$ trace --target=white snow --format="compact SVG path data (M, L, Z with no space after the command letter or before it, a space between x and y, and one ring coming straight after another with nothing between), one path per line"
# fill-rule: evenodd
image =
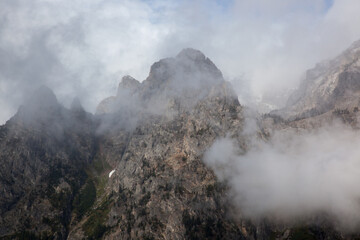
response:
M109 173L109 179L115 171L115 169L113 170Z

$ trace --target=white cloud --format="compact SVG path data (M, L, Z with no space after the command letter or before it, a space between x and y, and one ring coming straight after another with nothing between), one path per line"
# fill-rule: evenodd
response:
M267 217L287 222L298 219L310 218L317 214L327 214L339 223L338 226L351 231L360 225L360 192L358 185L360 178L360 151L359 147L360 141L357 131L340 125L335 125L322 128L312 132L276 132L269 142L257 142L247 153L240 155L236 153L237 149L233 141L227 138L218 140L206 153L204 159L205 163L212 168L220 179L228 181L233 202L239 207L240 211L244 216L256 219Z

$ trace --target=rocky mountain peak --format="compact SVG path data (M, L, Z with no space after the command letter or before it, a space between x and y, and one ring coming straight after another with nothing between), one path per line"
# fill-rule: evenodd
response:
M79 98L77 97L76 96L72 102L70 109L73 111L82 112L84 111L84 109L81 103Z
M173 83L177 87L188 87L193 88L194 86L199 87L206 85L211 85L216 84L224 80L221 72L211 60L198 50L188 48L183 50L174 58L166 58L159 61L153 64L151 68L149 76L145 81L152 82L157 84L165 82L169 82Z
M47 122L51 119L54 119L61 115L62 107L59 103L55 95L51 89L45 86L42 86L35 91L34 91L32 95L27 99L19 109L16 115L12 119L19 122L24 123L30 126L35 126L45 122Z
M190 59L194 61L204 61L206 60L206 56L200 51L192 48L186 48L182 50L181 50L176 57L177 58L185 58Z
M124 109L128 111L146 112L157 113L166 111L169 107L173 109L175 102L177 106L176 109L190 108L200 100L210 96L214 96L215 93L225 96L224 84L225 82L221 72L212 61L201 52L194 49L188 48L183 50L175 57L162 59L155 63L151 66L149 76L141 83L130 76L124 76L119 85L118 91L116 96L105 99L99 105L97 109L97 113L109 113L118 112ZM131 106L130 110L128 106Z
M360 50L360 40L358 40L353 43L352 44L349 48L351 50Z
M125 76L124 76L119 84L118 89L118 93L119 95L119 91L124 90L126 89L132 91L130 92L134 92L140 87L141 83L139 81L132 77L128 75L127 75Z
M352 108L357 107L360 94L360 41L357 41L350 47L334 59L317 64L314 68L307 71L306 78L302 81L298 90L293 93L288 100L287 107L277 112L284 117L289 119L302 118L318 115L337 108Z
M36 90L25 104L25 106L30 106L40 108L51 108L59 105L59 104L56 97L54 93L51 89L46 86L42 86Z

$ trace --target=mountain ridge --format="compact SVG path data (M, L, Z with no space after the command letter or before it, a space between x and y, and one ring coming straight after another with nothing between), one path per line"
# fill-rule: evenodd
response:
M345 65L356 56L359 42L332 63L309 71L307 82L292 99L286 108L258 118L249 116L245 107L240 104L231 84L225 81L221 72L211 60L198 50L186 49L173 58L162 59L151 66L149 76L141 83L130 76L123 76L115 96L104 99L99 105L95 115L85 112L79 100L75 99L70 109L61 106L50 89L42 87L29 103L19 108L18 113L0 128L0 162L3 167L0 172L0 239L21 239L28 238L51 239L298 239L305 236L311 239L348 239L356 236L346 235L325 219L293 225L279 224L271 219L255 221L242 217L241 209L237 209L230 200L231 192L226 181L220 181L212 170L203 161L204 153L220 138L230 137L234 141L241 155L254 145L254 139L269 140L274 129L309 129L315 126L312 121L320 125L332 118L346 119L345 124L352 124L358 113L342 111L334 113L336 107L353 107L346 102L347 91L328 95L324 101L336 95L333 105L322 105L322 101L307 104L322 84L327 84L331 75L340 89L348 89L354 79L358 79L358 61L353 62L345 69ZM254 121L253 131L249 133L246 128L249 121ZM315 105L316 114L308 114ZM339 77L343 71L351 76ZM334 73L331 66L337 66Z

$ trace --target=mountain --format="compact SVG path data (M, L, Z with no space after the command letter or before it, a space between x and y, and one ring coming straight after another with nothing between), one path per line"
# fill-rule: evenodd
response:
M243 121L240 117L242 109L229 83L225 82L221 73L210 60L200 52L192 49L186 49L174 58L163 59L152 65L148 79L140 83L128 76L124 77L119 86L117 96L109 98L99 104L97 117L104 119L100 127L99 154L107 167L102 178L106 183L105 192L97 196L97 200L86 216L76 224L70 232L69 239L78 239L85 236L97 238L103 235L110 239L166 239L201 238L212 237L237 239L242 237L241 228L227 217L226 199L222 197L226 188L216 181L214 173L204 165L201 158L205 150L220 136L224 136L229 133L240 138ZM182 81L183 85L179 85L178 81ZM188 93L185 97L181 94Z
M352 110L359 105L360 93L360 41L357 41L335 59L325 61L316 65L313 69L307 71L306 77L302 82L300 86L290 97L285 108L274 113L280 114L280 115L291 120L316 116L337 109L347 109Z
M95 140L93 132L94 127L93 122L89 115L80 115L75 111L65 109L58 102L52 91L45 87L41 87L25 105L21 106L17 114L4 125L0 127L0 187L1 191L0 198L0 236L11 239L16 238L25 238L33 236L32 231L39 237L51 236L57 239L65 239L68 234L68 224L70 220L74 195L81 187L86 179L85 166L91 162L95 151Z
M241 131L243 123L241 106L230 84L224 80L220 71L203 53L193 49L185 49L174 58L162 59L151 67L149 77L141 83L129 76L124 77L119 86L117 95L100 102L96 116L84 112L79 101L75 100L70 111L61 106L50 89L43 87L1 128L0 149L1 174L0 183L3 192L0 196L1 219L0 236L6 239L29 237L63 239L133 238L156 239L203 238L208 237L237 239L243 236L239 225L227 217L227 203L224 197L226 186L216 180L214 173L204 165L201 158L205 150L220 136L230 134L245 146Z
M151 66L149 75L142 83L129 76L123 77L116 95L100 101L95 115L85 112L79 100L75 99L69 110L59 104L53 92L46 87L41 87L0 130L0 239L350 239L357 236L343 235L332 223L322 219L297 225L279 224L274 219L260 219L256 221L245 218L230 200L231 194L228 182L218 179L212 170L203 163L204 154L218 138L230 137L236 144L241 155L253 145L253 139L270 139L271 129L287 129L302 126L309 129L311 121L318 123L331 117L342 117L347 114L343 108L355 110L358 91L357 59L359 43L357 43L336 59L320 65L309 71L306 80L290 99L287 107L259 118L251 134L244 130L249 119L248 110L240 104L231 84L225 81L221 72L211 60L198 50L184 49L175 57L162 59Z

